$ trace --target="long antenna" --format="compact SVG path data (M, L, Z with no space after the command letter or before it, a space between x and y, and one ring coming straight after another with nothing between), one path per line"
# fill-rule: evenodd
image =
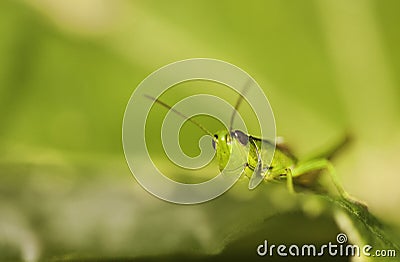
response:
M212 137L214 136L211 132L201 125L201 124L185 115L162 101L149 95L145 94L144 95L145 97L156 102L165 107L169 109L178 115L194 124L207 134L211 136Z
M236 115L238 109L240 105L243 100L244 94L245 96L250 86L251 82L251 78L249 78L246 83L242 92L242 96L241 94L238 99L234 108L234 110L231 116L229 130L230 134L232 131L232 130L234 119Z

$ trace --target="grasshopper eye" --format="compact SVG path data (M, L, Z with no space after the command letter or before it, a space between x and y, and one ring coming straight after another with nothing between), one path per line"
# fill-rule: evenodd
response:
M249 139L248 135L244 134L242 131L238 130L237 130L233 132L232 132L234 137L243 145L247 145L249 140Z
M212 141L212 145L215 150L216 142L218 139L218 135L216 134L214 134L214 139Z

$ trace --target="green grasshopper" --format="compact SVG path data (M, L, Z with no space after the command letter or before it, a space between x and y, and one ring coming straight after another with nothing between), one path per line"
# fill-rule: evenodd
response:
M294 179L300 182L301 178L309 175L321 173L323 171L329 175L340 196L346 200L366 207L366 205L356 200L346 192L339 180L334 168L329 160L348 140L347 138L340 144L328 152L311 159L300 161L292 152L286 144L277 142L276 145L271 141L253 136L245 133L239 130L232 130L232 127L235 115L243 98L241 95L236 103L234 111L232 114L229 130L220 130L214 134L199 123L183 114L162 101L149 95L144 96L154 101L194 124L207 134L212 137L212 145L216 152L216 157L220 171L224 170L231 156L232 147L248 147L248 150L241 150L247 154L244 159L247 159L243 165L242 170L245 176L249 178L249 190L253 189L259 185L262 181L266 182L285 179L289 192L295 193L294 186ZM266 163L265 156L267 152L273 151L275 146L274 155L270 164Z

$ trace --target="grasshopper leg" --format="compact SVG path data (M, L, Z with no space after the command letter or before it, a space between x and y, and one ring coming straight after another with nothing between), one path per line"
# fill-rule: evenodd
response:
M349 195L344 189L337 175L335 170L332 165L328 160L324 159L314 159L316 160L311 160L301 163L299 163L293 170L293 174L292 172L293 177L298 177L305 174L315 171L321 171L326 170L336 188L338 192L343 198L347 198Z
M265 179L268 181L270 181L280 177L286 177L286 181L288 190L290 193L295 193L294 188L293 182L292 169L290 168L282 168L284 169L273 170L271 171L265 170L265 172L268 172L266 176Z
M367 208L366 204L358 200L353 197L347 192L346 192L341 183L333 166L328 159L315 159L313 160L309 160L305 162L297 164L292 170L292 177L295 178L313 171L325 171L330 177L340 196L348 201L357 204Z
M265 172L268 172L265 178L266 181L271 181L280 177L285 177L287 182L287 187L290 193L295 193L293 183L293 178L295 178L313 171L327 171L327 172L341 197L349 202L357 204L367 209L367 205L348 194L343 187L339 179L333 166L328 160L324 159L316 159L314 160L310 160L299 164L292 168L291 167L268 171L266 169Z

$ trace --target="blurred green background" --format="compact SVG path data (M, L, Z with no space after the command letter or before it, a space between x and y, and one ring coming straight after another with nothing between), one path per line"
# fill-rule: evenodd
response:
M284 202L263 193L236 189L211 203L187 207L170 204L157 199L142 189L133 178L125 162L121 139L122 120L126 104L135 88L146 76L160 67L178 60L196 57L207 57L224 60L240 67L254 77L268 96L276 118L277 132L302 156L329 145L347 132L353 134L354 142L334 163L346 189L352 194L367 203L371 212L400 232L400 199L398 162L400 153L400 35L398 31L400 2L395 0L377 1L368 0L250 1L239 3L228 1L177 1L75 0L2 0L0 7L0 260L27 260L93 257L135 257L192 252L199 254L216 254L222 250L233 234L286 208ZM300 239L323 240L334 238L338 227L328 218L314 221L314 228L324 228L326 233L286 232L280 240ZM312 222L300 220L279 224L284 228L307 228ZM278 224L270 227L271 237ZM258 236L257 241L262 242L266 236Z

